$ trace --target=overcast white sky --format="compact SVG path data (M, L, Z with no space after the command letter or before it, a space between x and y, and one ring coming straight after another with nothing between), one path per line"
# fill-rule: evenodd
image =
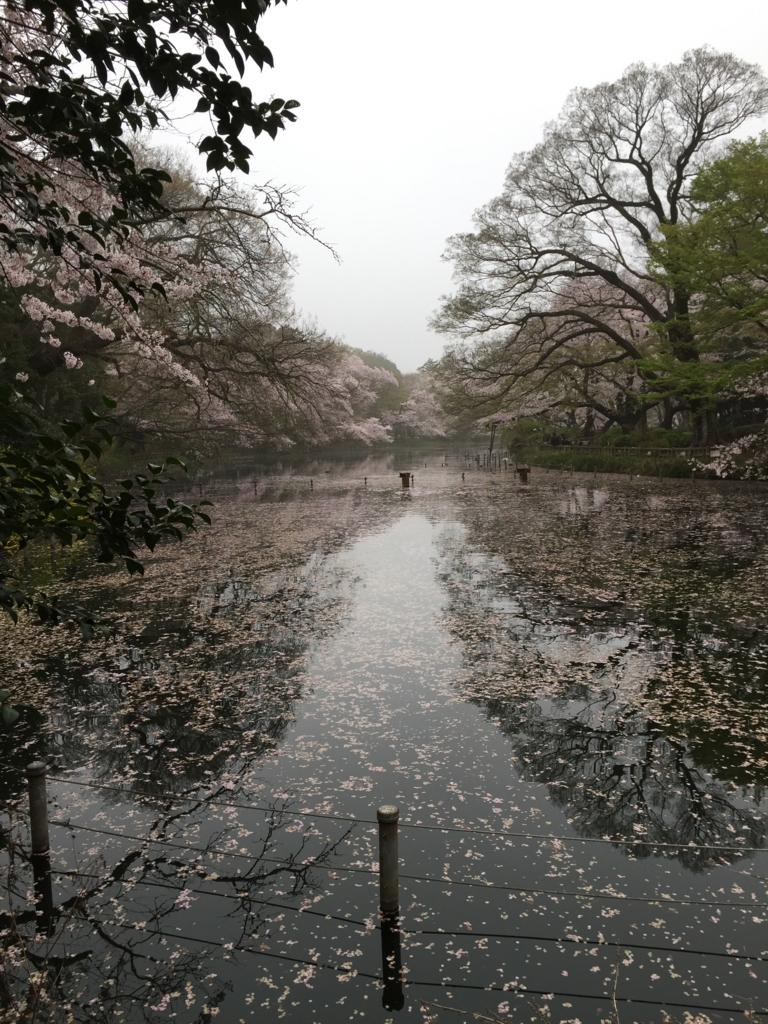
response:
M290 0L267 13L262 32L275 57L275 69L248 76L259 99L273 95L300 100L299 120L273 142L266 138L257 142L255 177L301 188L302 204L342 258L339 266L326 251L310 243L291 243L301 260L295 290L297 304L325 329L352 345L383 352L407 372L442 352L443 339L427 330L427 319L451 284L450 267L440 259L447 236L469 228L472 212L499 192L511 154L537 143L544 123L557 115L570 89L617 78L628 64L638 61L665 63L678 60L686 50L706 43L768 68L768 6L765 0L646 0L639 3L604 0L528 2L517 0L418 0L398 4L357 0Z

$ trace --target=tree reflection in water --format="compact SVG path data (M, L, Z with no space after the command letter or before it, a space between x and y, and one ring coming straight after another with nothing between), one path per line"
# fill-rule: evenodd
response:
M333 842L318 841L317 830L305 826L298 835L288 812L278 809L267 815L262 834L248 840L249 855L236 859L216 851L239 851L240 823L222 828L195 850L185 849L184 840L202 829L210 809L203 801L195 808L162 815L145 824L146 840L131 844L112 864L101 855L71 869L53 870L58 891L51 927L43 929L32 898L29 865L17 841L8 842L9 866L4 910L0 916L4 936L0 998L4 1021L110 1021L120 1017L133 1021L153 1021L186 1011L190 1019L205 1021L216 1015L230 988L220 962L214 972L212 955L223 950L223 959L236 968L238 958L248 966L249 950L269 948L262 944L276 915L275 900L311 914L312 896L319 886L315 868L330 863L352 829ZM204 910L198 915L183 913L199 902ZM54 863L63 860L60 849ZM169 836L169 846L159 845Z
M665 590L665 606L636 607L642 590L635 591L633 604L594 600L587 581L605 563L604 591L628 586L628 575L641 575L633 530L625 523L626 545L611 549L617 567L609 570L607 554L594 552L607 538L587 515L570 528L582 537L578 551L562 558L541 557L542 544L550 543L538 521L539 576L534 587L526 574L533 562L530 551L520 552L528 537L516 535L504 546L505 530L490 509L465 513L466 530L446 529L439 545L441 581L449 596L444 623L466 652L462 693L481 706L510 740L520 778L547 784L552 802L565 810L579 836L616 839L635 857L664 855L695 871L741 859L738 847L763 847L766 824L757 810L768 763L763 720L765 674L754 663L766 660L767 646L759 636L747 640L726 622L713 625L704 615L677 607L686 599ZM663 533L655 538L654 574L665 575L662 550L672 551L676 561L680 546ZM725 561L715 545L707 554L716 564ZM612 517L611 536L621 531L620 515ZM574 562L589 563L580 580ZM515 519L523 534L532 527ZM491 536L497 553L488 551Z
M25 765L36 756L70 770L86 765L92 781L116 782L143 797L196 793L203 786L207 791L237 792L254 763L279 742L294 717L294 705L303 693L308 646L335 628L345 607L344 574L330 569L321 554L291 573L282 568L253 581L232 579L203 582L193 595L167 596L147 609L141 629L99 646L52 652L37 666L34 682L24 684L50 694L48 719L26 707L19 728L0 736L0 775L8 796L20 787ZM136 613L130 602L123 609L118 595L110 595L110 605L118 613Z
M763 846L765 837L765 823L748 809L733 805L727 785L715 780L693 763L685 744L670 739L654 721L641 713L623 715L612 722L605 715L602 725L594 726L577 716L569 719L558 717L554 701L545 711L535 702L522 709L493 702L488 706L512 741L522 778L548 783L552 802L566 809L570 820L580 836L634 840L630 850L636 857L662 853L678 858L687 869L698 870L738 859L740 854L717 852L716 847ZM600 696L596 707L605 712L614 696ZM680 848L662 850L657 844L680 844Z
M721 1004L761 988L733 980L725 940L760 951L762 890L727 867L741 856L716 848L763 846L764 821L757 811L767 765L764 703L768 657L760 634L766 535L761 491L694 493L689 485L630 492L621 480L606 490L535 479L525 491L506 479L469 479L460 489L458 466L451 488L419 468L407 503L395 487L315 485L314 496L274 485L274 499L221 507L215 546L202 538L178 552L161 551L142 587L97 578L91 592L121 619L122 638L87 648L62 638L25 649L23 627L5 652L5 677L39 709L1 742L7 795L18 795L24 764L41 757L67 771L50 787L76 828L54 831L57 903L62 907L54 940L33 938L38 919L26 899L32 876L13 842L12 904L17 923L6 923L6 1009L43 991L55 1000L38 1020L186 1020L277 1018L334 1020L373 1006L371 979L381 966L381 943L373 931L375 837L360 828L339 864L334 858L344 825L276 817L270 833L263 815L228 805L285 801L284 786L317 810L360 813L374 786L403 795L412 815L480 830L550 832L546 793L582 838L608 838L644 866L626 871L611 846L413 832L407 853L412 870L442 877L439 885L417 883L405 909L436 941L411 934L403 946L410 1000L415 979L459 978L482 986L466 999L477 1012L487 1009L489 980L543 990L563 976L558 1019L594 1011L566 993L601 993L611 980L614 945L548 942L571 933L671 947L621 972L630 995ZM441 593L430 570L433 551L419 551L420 568L395 545L376 545L375 569L386 583L390 560L424 614L391 617L401 635L390 636L386 600L363 602L362 629L339 630L356 576L355 556L326 557L385 524L418 516L446 525L437 551ZM306 668L314 646L338 631L320 672ZM295 737L288 729L312 681L318 689ZM709 950L720 960L675 959L684 947ZM626 905L601 902L617 877ZM435 536L431 529L392 530L402 540ZM480 924L510 939L481 945ZM402 725L393 757L388 731L399 714ZM120 788L121 793L74 786L75 779ZM649 895L683 899L662 912ZM85 832L85 827L125 833L123 839ZM508 752L526 785L509 776ZM474 702L494 724L491 728L464 700ZM335 871L311 871L323 856ZM148 834L173 846L133 840Z
M148 591L158 600L137 606L131 594L100 585L98 596L132 627L115 640L89 646L54 643L25 684L48 709L48 718L26 706L18 728L1 736L2 779L7 808L19 808L5 844L10 863L1 924L4 936L0 996L3 1019L24 1021L155 1021L174 1015L197 1021L211 1020L225 1003L236 970L254 971L250 948L265 954L277 904L311 916L315 890L328 880L315 869L331 863L350 835L343 829L326 838L308 821L297 821L283 797L264 793L257 776L261 759L284 737L304 688L307 650L336 627L345 605L345 575L329 566L326 544L309 557L281 558L272 567L212 572L199 584L169 595L161 579ZM30 864L23 852L24 766L36 757L67 771L73 782L52 777L51 790L59 795L73 829L51 828L56 912L48 935L35 908ZM266 814L238 810L231 804L265 804L281 807Z

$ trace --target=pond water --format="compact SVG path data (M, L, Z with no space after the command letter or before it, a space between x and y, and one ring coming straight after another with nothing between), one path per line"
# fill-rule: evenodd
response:
M766 602L766 490L764 485L652 480L534 471L527 487L511 472L485 473L459 454L421 456L411 453L259 471L245 465L205 485L216 506L213 528L153 556L143 581L100 569L61 585L109 613L116 636L87 644L62 631L44 635L31 626L4 627L3 674L25 711L19 725L1 736L0 772L7 813L6 945L3 1009L9 1020L242 1021L437 1020L659 1021L701 1014L719 1022L768 1008L768 862L764 787L768 766ZM48 762L55 915L48 930L36 924L24 814L24 766L37 757ZM379 925L376 807L387 802L400 806L400 932ZM401 957L403 981L382 985L382 943L389 958ZM414 487L401 490L401 470L413 471Z

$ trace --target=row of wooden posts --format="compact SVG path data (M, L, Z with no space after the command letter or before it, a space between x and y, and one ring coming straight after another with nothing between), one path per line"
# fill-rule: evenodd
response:
M483 456L483 468L496 466L501 470L502 464L505 471L509 468L509 459L496 454L491 456L486 452ZM412 472L399 472L402 489L408 489L415 485L415 477ZM518 475L521 483L527 484L530 471L530 465L515 464L515 471ZM254 494L258 497L258 480L253 480ZM480 469L480 457L479 452L475 457ZM310 490L313 490L314 482L310 477ZM367 476L364 476L364 483L367 488ZM462 472L462 481L465 476ZM469 462L468 453L466 457Z
M515 463L514 470L518 475L521 484L527 485L529 476L531 472L531 466L527 464L519 464ZM402 489L408 489L415 485L415 475L409 471L399 472ZM493 456L498 459L497 465L505 470L510 469L508 457ZM489 466L493 469L493 464L488 460L487 465L485 460L489 458L486 452L483 463L484 470ZM254 494L258 495L258 481L254 481ZM663 480L663 467L659 468L659 477ZM598 472L595 468L593 472L593 478L597 479ZM310 478L310 490L313 490L314 481ZM479 454L475 456L480 469L480 458ZM691 480L695 481L695 469L691 474ZM634 477L631 469L628 474L630 480ZM571 464L570 471L572 477L575 471ZM367 476L364 476L364 484L367 488ZM462 482L466 475L462 471ZM549 473L549 468L545 468L545 472Z
M397 806L388 804L378 807L377 814L379 833L379 902L381 929L382 975L383 984L382 1005L386 1010L400 1010L404 1004L400 934L398 825L400 812ZM55 919L54 910L48 814L47 781L47 765L40 760L27 765L32 860L38 933L51 935Z
M515 470L522 484L527 484L530 471L530 465L516 465ZM414 474L408 472L399 472L402 488L407 489L414 485L415 479ZM508 460L504 458L504 470L508 468L507 464ZM464 473L462 473L462 480L464 480Z

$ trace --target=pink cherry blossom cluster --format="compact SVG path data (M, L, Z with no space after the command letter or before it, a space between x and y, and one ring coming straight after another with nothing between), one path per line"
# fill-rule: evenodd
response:
M435 395L427 388L426 383L420 383L412 390L410 395L395 413L388 417L388 424L395 430L406 430L411 437L444 437L450 430L449 419L443 411Z
M0 273L18 296L29 319L40 326L40 341L57 349L72 336L86 332L107 343L119 336L141 342L150 352L163 346L163 337L146 329L139 307L145 294L161 282L170 301L192 295L211 276L211 269L197 265L179 243L166 244L135 226L127 226L124 234L112 234L101 240L84 226L91 218L108 219L115 205L115 197L75 162L47 157L45 143L23 132L7 116L0 119L0 147L13 158L18 173L44 177L50 183L39 192L40 203L55 201L64 212L70 241L55 253L31 243L17 248L0 246ZM11 4L4 13L0 44L5 64L13 64L14 52L55 50L57 37L42 30L33 16ZM33 214L18 206L3 209L0 221L4 234L23 229L32 237L44 234ZM14 64L19 73L9 91L20 94L32 83L26 80L23 65ZM65 352L61 363L69 369L82 367L82 359ZM226 285L228 271L221 269L222 286Z
M732 442L711 448L709 460L699 459L690 459L694 471L714 475L721 479L745 479L764 480L768 479L768 427L757 432L746 435Z

